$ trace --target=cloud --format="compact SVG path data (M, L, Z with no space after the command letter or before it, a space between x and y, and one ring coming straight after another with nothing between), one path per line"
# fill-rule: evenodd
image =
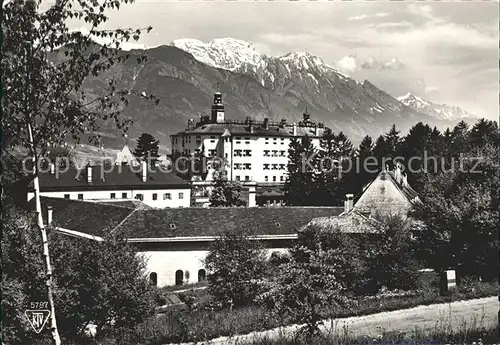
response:
M399 70L404 68L406 66L398 59L394 57L387 60L384 60L380 61L376 59L373 57L369 57L368 59L361 64L361 68L364 69L390 70Z
M355 21L357 21L367 19L372 17L376 17L380 18L382 17L386 17L390 15L390 13L386 12L379 12L372 15L363 14L359 15L352 16L348 18L348 20Z
M357 68L357 60L355 56L353 55L348 55L339 60L335 65L340 71L348 73L353 73Z
M355 20L355 21L359 20L363 20L368 18L370 16L363 14L361 15L353 16L348 18L348 20Z
M425 93L428 93L438 90L438 87L432 86L426 86L424 90Z
M403 21L399 22L385 22L373 24L369 25L369 27L373 27L381 29L394 29L405 28L409 28L413 26L413 23L412 23L408 21Z

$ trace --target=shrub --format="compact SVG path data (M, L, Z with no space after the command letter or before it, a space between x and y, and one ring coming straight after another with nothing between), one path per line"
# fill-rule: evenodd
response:
M267 266L264 254L258 243L250 240L244 235L225 234L214 242L205 260L205 265L209 273L207 279L209 284L208 290L214 297L217 302L221 303L223 307L242 306L250 304L260 292L261 281L266 273Z
M337 231L325 231L320 226L311 225L300 231L297 242L291 250L291 260L281 265L279 274L275 282L270 289L260 296L260 300L282 320L287 319L292 322L306 325L299 332L309 338L318 333L321 320L327 315L327 308L331 305L344 305L347 301L345 295L348 289L348 282L355 274L357 268L351 259L350 247L343 247L345 238Z

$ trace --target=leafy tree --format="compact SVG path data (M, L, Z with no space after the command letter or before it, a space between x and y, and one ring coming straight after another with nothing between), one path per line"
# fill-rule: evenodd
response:
M487 145L476 149L466 154L466 159L462 161L455 160L453 168L434 176L429 176L421 193L422 204L418 204L413 212L413 216L423 223L423 229L418 234L421 256L429 266L439 270L450 268L457 270L459 277L472 276L478 276L488 280L495 279L498 270L499 230L500 226L498 205L495 206L495 195L500 187L500 173L497 165L500 159L498 146Z
M418 278L418 265L414 251L414 246L411 233L413 228L410 222L398 216L393 216L383 219L384 226L378 234L379 238L375 245L371 247L366 257L367 267L366 277L368 281L366 285L367 291L372 293L377 291L383 286L391 290L396 289L411 290L417 286Z
M310 338L318 334L320 321L329 316L327 311L331 306L346 305L347 301L348 282L358 273L354 267L353 247L349 245L347 239L337 232L329 231L318 225L313 225L307 227L299 232L297 242L290 251L291 259L280 266L278 275L275 282L269 290L260 296L260 300L280 318L287 319L295 323L306 324L299 332Z
M62 145L70 136L77 141L83 136L89 134L91 142L99 141L97 129L102 121L111 120L119 130L126 130L131 121L120 116L123 107L128 104L128 96L133 93L149 99L156 98L128 89L119 89L117 79L109 73L113 66L126 60L129 55L119 52L120 43L131 38L137 41L142 31L129 29L103 30L98 27L108 19L104 11L118 9L122 1L105 0L98 3L82 0L73 8L73 2L68 0L57 1L55 5L44 11L40 8L41 1L14 0L2 5L3 15L2 77L6 96L3 101L2 128L9 146L21 145L29 149L32 158L35 163L45 155L49 145ZM38 220L38 226L41 230L46 265L48 298L51 309L51 325L55 345L60 344L53 303L50 261L48 257L48 246L40 206L38 174L37 164L34 164L33 174ZM85 83L89 81L89 77L97 77L105 72L108 81L107 90L96 96L85 92ZM68 24L72 19L88 24L91 28L89 36L79 32L70 32ZM97 45L92 40L91 36L109 39L109 44ZM145 61L141 55L139 62Z
M155 291L145 274L145 260L136 254L136 250L118 238L110 238L102 242L70 237L60 234L49 228L49 238L51 242L51 257L54 261L55 303L58 313L63 338L68 341L76 341L83 337L83 331L89 323L96 325L99 335L122 335L154 312L154 303ZM3 335L3 341L8 344L28 344L45 338L49 335L43 331L39 336L29 331L23 312L30 306L26 304L30 301L44 301L46 294L44 286L43 259L39 253L38 234L36 230L36 217L19 208L7 206L4 215L4 224L2 244Z
M240 183L236 181L229 181L227 177L227 173L225 169L222 168L217 170L214 174L214 185L209 198L211 208L212 207L234 207L243 206L247 203L243 199L241 195L241 191L242 187Z
M158 152L159 150L159 140L156 140L152 135L147 133L143 133L137 140L137 146L134 151L134 155L138 158L142 159L143 161L148 162L151 166L155 166L155 164L158 160L159 156Z
M225 233L214 242L205 260L205 265L208 271L208 290L223 307L242 306L250 304L260 292L261 284L266 272L267 266L262 249L256 241L252 241L245 235Z
M318 163L318 158L317 151L313 145L310 137L306 136L301 139L297 138L292 138L288 152L289 161L287 166L288 176L285 185L285 198L288 205L298 206L303 205L310 205L315 202L316 182Z

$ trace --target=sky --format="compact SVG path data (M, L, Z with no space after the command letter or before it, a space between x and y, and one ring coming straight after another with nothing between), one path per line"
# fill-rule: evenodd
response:
M134 4L124 5L116 12L110 12L105 28L130 27L134 28L152 26L153 30L147 35L143 35L139 43L151 46L167 44L178 38L191 38L207 41L217 38L230 37L252 42L258 51L267 55L276 56L292 52L306 51L321 57L324 61L361 82L366 79L396 97L410 92L434 102L457 105L478 116L499 120L499 2L303 2L179 1L156 1L136 0ZM70 23L75 28L82 25L78 23Z

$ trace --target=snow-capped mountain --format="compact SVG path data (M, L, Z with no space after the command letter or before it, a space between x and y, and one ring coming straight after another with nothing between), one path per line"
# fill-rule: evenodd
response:
M430 101L424 99L411 93L407 93L406 95L396 98L401 102L406 105L418 111L434 117L441 120L448 120L453 121L462 119L467 118L473 118L477 117L471 114L459 107L445 104L437 104Z
M207 43L194 39L181 39L175 40L170 44L189 53L197 60L213 67L228 70L233 72L250 74L257 78L263 86L273 88L275 81L278 77L274 74L279 70L278 65L285 68L288 77L292 75L292 70L305 72L305 77L314 80L314 72L319 73L334 73L345 78L350 78L337 70L333 67L326 64L321 58L306 52L295 52L275 57L267 56L258 52L252 43L242 40L231 38L218 38Z
M131 136L147 132L169 143L169 135L185 128L188 119L198 119L201 114L208 114L213 100L213 93L217 90L222 92L226 111L226 118L240 121L250 117L260 121L267 116L273 123L284 119L297 123L303 120L303 112L307 108L313 121L324 124L336 132L343 131L355 142L359 141L366 135L377 136L385 132L394 124L404 133L419 121L441 128L453 125L448 119L425 114L399 101L369 81L359 82L335 69L313 54L296 52L274 57L259 53L251 43L233 39L218 39L207 43L183 38L166 45L144 49L133 49L123 53L131 57L125 62L114 67L109 73L117 76L124 88L132 88L156 95L161 99L159 105L149 105L138 100L124 110L124 115L134 120L134 126L131 130ZM106 75L90 79L85 85L90 94L100 95L104 93ZM147 55L147 62L142 65L137 64L135 56ZM102 127L110 134L116 132L112 122Z

